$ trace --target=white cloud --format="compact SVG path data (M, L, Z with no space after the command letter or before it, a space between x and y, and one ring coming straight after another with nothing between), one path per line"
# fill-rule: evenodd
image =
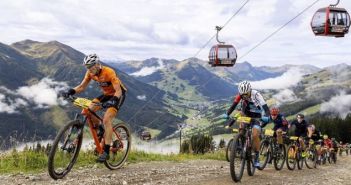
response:
M27 101L33 102L41 108L48 106L58 105L58 95L57 97L58 92L63 90L67 88L67 84L65 83L60 82L56 82L48 78L44 78L37 84L33 84L35 85L21 87L17 90L18 94L27 99Z
M30 0L25 1L17 0L5 0L0 2L2 8L0 25L8 29L0 29L0 42L10 43L26 39L31 39L41 41L58 40L86 53L96 52L104 59L123 58L128 60L135 59L144 59L153 57L170 58L182 60L193 56L198 50L215 32L214 27L218 25L223 25L239 7L243 4L245 0L238 1L218 0L195 0L191 1L185 0L172 1L156 0L149 1L143 0L128 1L116 0L107 0L102 3L98 1L85 1L81 0L75 1L64 0L51 2ZM321 2L310 9L272 38L244 58L255 65L280 65L284 63L296 64L307 63L320 66L343 62L351 64L351 53L339 54L346 48L350 48L349 35L342 39L315 37L310 29L310 20L316 10L320 7L328 6ZM237 46L239 57L268 35L309 5L311 1L299 0L262 0L260 1L250 1L244 8L220 33L220 39ZM207 60L208 52L215 39L197 56ZM341 1L340 6L351 9L351 1ZM319 53L323 53L327 51L334 54L320 57Z
M16 101L12 101L11 99L6 98L4 94L0 94L0 113L9 113L7 114L17 113L16 109L22 106L26 106L27 104L28 103L23 100L18 98L14 100Z
M292 102L297 100L297 97L292 90L288 89L285 89L283 90L278 93L274 95L273 96L274 100L275 99L278 106L283 103Z
M323 103L322 104L320 110L321 113L329 112L338 114L341 118L345 119L346 116L351 113L351 94L347 94L344 92L340 92L340 94L331 98L330 101Z
M285 89L295 85L301 80L303 75L305 74L301 69L296 67L297 68L292 68L280 76L278 77L265 79L265 80L251 82L252 88L255 89Z
M139 95L138 94L137 99L145 101L146 99L146 95Z
M29 86L24 86L20 87L16 90L11 90L3 86L0 86L0 90L6 94L12 97L5 97L5 95L0 93L0 113L2 112L11 114L14 113L18 113L17 109L21 107L29 106L34 104L38 108L47 108L51 106L58 105L64 105L68 103L58 98L57 94L68 88L68 85L64 82L57 82L48 78L44 78L36 84Z
M156 67L157 66L148 67L144 67L138 71L135 72L130 74L130 75L138 77L139 76L146 76L150 75L159 70L164 68L164 65L162 60L160 59L158 59L158 66Z

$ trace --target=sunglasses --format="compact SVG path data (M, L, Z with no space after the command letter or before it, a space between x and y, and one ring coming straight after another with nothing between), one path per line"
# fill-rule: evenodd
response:
M243 94L241 94L241 96L246 98L249 97L249 94L247 93Z
M86 65L84 66L88 69L90 69L96 65L94 64L92 65Z

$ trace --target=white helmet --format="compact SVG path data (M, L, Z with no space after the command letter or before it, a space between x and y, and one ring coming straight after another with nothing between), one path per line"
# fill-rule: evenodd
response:
M238 90L240 95L245 94L247 94L251 92L251 84L247 81L244 81L240 82L238 86Z
M100 64L100 62L99 57L95 54L90 54L86 56L83 61L83 65L84 65L89 68L94 65L96 64Z

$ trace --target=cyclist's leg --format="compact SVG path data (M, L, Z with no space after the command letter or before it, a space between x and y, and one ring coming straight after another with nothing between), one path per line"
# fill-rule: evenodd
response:
M300 136L299 139L300 146L303 151L305 150L305 145L303 136Z
M103 96L104 95L100 96L92 100L93 103L89 106L89 109L95 112L101 109L101 107L94 104L95 103L99 103L103 97ZM90 120L92 121L93 125L97 125L100 121L98 118L92 115L91 116L90 115L91 119L87 121L91 121ZM90 112L87 112L87 114L90 114Z
M123 93L119 101L118 105L117 105L114 107L109 107L106 111L104 116L103 121L105 128L105 137L104 135L105 142L105 146L104 151L107 153L109 153L110 143L111 145L112 141L113 128L112 126L113 120L116 116L121 106L123 105L125 97L125 94Z
M260 145L260 137L259 137L261 132L261 128L260 126L255 124L252 129L252 133L253 145L253 149L257 152L259 151Z
M279 144L283 144L283 135L282 137L283 130L280 128L279 127L276 131L277 139L277 143Z
M260 141L260 137L259 137L261 132L261 128L258 123L257 125L256 122L253 126L252 131L253 147L253 148L255 152L255 161L254 165L255 167L259 167L260 166L259 157Z
M103 121L105 128L105 138L104 136L105 141L105 145L107 144L109 145L111 143L112 139L112 124L113 120L117 114L117 109L115 107L111 107L107 109L104 116Z

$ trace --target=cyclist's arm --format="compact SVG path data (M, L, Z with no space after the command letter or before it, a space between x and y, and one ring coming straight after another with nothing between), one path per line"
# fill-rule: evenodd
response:
M115 90L114 96L118 97L119 98L120 98L122 94L121 83L119 79L115 73L113 72L111 77L111 81L112 85Z
M234 101L230 108L228 109L227 114L228 115L229 115L233 112L240 101L241 100L241 96L239 95L237 95L234 99Z
M270 111L267 104L262 95L258 92L255 95L254 93L254 98L257 103L261 106L265 113L266 118L267 117L270 117Z
M289 124L289 123L285 117L286 116L282 116L282 123L284 126L288 126Z
M82 84L80 84L73 89L77 92L75 93L79 93L83 91L87 88L88 85L91 80L90 76L88 74L88 72L87 72L82 82L80 83Z

